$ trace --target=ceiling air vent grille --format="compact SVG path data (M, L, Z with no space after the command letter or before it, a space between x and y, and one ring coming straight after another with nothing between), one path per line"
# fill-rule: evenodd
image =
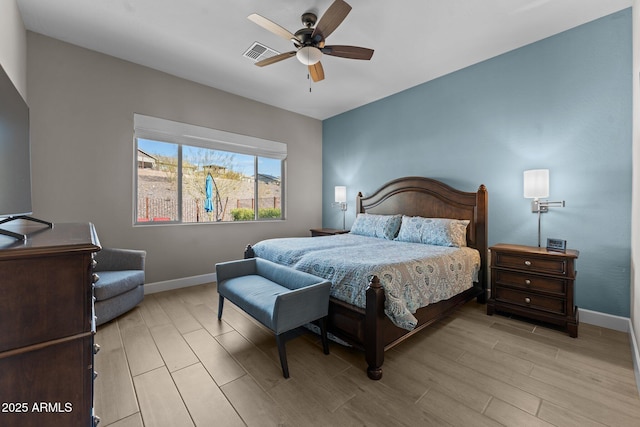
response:
M243 56L255 62L257 62L271 57L279 54L280 53L258 42L254 42L252 46L244 52Z

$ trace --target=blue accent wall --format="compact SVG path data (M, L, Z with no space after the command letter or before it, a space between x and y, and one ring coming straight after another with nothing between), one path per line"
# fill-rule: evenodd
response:
M568 247L581 251L577 265L576 304L582 308L627 317L630 311L630 264L632 145L632 19L631 8L616 13L328 119L323 122L323 226L342 228L342 212L331 207L335 185L346 185L349 203L346 222L348 229L355 218L354 202L358 190L368 195L390 179L413 175L433 177L463 191L474 191L483 183L489 191L489 244L506 243L537 245L537 216L530 210L530 200L523 198L523 170L547 167L550 171L550 201L566 200L566 208L553 208L541 218L543 247L548 237L567 240Z

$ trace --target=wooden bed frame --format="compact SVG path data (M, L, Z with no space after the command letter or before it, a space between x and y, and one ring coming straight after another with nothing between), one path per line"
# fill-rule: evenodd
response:
M366 309L361 308L331 297L330 302L328 324L328 331L352 345L364 351L367 364L367 376L375 381L381 378L385 351L452 312L458 307L474 298L482 303L486 303L487 277L487 240L488 194L485 186L481 184L477 192L462 192L434 179L419 177L405 177L388 182L371 195L366 197L359 193L356 200L356 212L375 214L400 214L436 218L470 219L467 231L467 245L478 250L481 258L481 268L478 282L471 288L449 299L419 309L414 315L419 320L416 329L409 331L395 326L384 313L385 295L378 277L373 276L366 291ZM244 257L253 257L253 252L249 245Z

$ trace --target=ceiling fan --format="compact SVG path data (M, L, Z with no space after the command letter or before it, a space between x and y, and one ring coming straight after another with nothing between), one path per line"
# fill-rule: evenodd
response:
M350 59L368 60L372 57L374 50L362 47L339 45L325 45L325 40L344 20L353 7L342 0L335 0L318 21L317 16L313 13L309 12L302 14L301 19L305 28L300 29L294 34L268 19L258 14L252 14L247 18L271 32L288 40L292 41L297 50L287 52L256 62L255 65L262 67L296 56L301 63L308 66L309 74L315 83L324 79L324 71L320 61L323 54Z

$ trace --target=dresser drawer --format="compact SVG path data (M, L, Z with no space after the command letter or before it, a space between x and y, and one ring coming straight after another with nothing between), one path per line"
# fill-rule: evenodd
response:
M43 256L37 259L27 258L0 261L0 323L4 331L0 335L0 352L81 333L91 331L91 290L89 274L90 266L90 253L68 254L64 253L56 256Z
M533 274L523 273L506 270L495 269L493 272L495 283L498 285L505 285L530 290L554 294L563 297L566 295L567 281L563 279L543 276Z
M495 298L497 301L504 302L534 309L548 311L559 314L566 314L565 308L566 304L564 299L541 295L531 292L517 290L499 286L495 286Z
M36 427L50 426L83 427L90 425L92 403L93 361L93 335L87 335L61 342L44 344L42 348L35 347L21 349L11 356L0 358L0 402L16 402L18 411L0 412L0 425L5 426Z
M493 253L494 266L542 273L568 275L567 260L563 257L552 257L538 256L526 254L521 254L505 253L498 251Z

